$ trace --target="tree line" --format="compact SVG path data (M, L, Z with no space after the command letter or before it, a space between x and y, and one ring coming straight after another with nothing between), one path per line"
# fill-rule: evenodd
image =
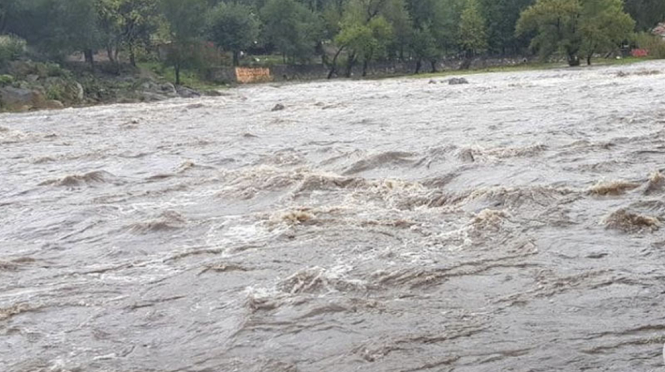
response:
M156 46L162 46L165 62L174 67L179 80L180 69L205 61L205 49L212 47L230 54L230 63L238 66L244 54L280 55L284 63L308 63L316 59L330 67L330 76L337 74L349 75L354 66L362 65L365 72L369 62L376 60L415 60L418 71L425 66L435 71L437 61L446 56L458 56L467 63L478 54L517 54L536 51L545 57L563 53L571 65L578 65L583 58L590 64L592 55L614 51L622 43L629 42L634 31L646 31L665 19L665 1L661 0L38 0L0 0L0 34L16 35L41 52L57 58L81 51L88 62L93 63L96 51L104 50L111 62L124 58L134 65L138 55L148 52L156 53Z

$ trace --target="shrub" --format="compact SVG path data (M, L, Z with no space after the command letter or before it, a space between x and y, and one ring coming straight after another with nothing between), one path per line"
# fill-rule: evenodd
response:
M63 77L67 75L60 65L56 63L46 63L45 67L46 73L47 76L52 77Z
M65 90L64 86L57 84L51 84L53 85L49 85L46 89L46 95L47 99L52 100L58 100L62 101L64 98L65 94Z
M13 76L9 75L0 75L0 87L2 87L10 85L14 82L14 80Z
M648 55L653 58L665 58L665 41L660 37L646 32L642 32L635 36L635 43L639 49L642 49L648 51Z
M26 46L26 42L22 39L15 36L9 35L2 35L0 38L0 64L6 64L6 63L17 59L22 56L25 52Z

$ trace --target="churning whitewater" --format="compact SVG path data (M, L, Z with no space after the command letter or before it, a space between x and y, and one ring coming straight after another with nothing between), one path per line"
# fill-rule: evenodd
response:
M665 336L665 92L665 62L649 62L628 66L471 75L468 85L448 85L444 79L404 79L251 86L228 91L223 97L1 115L0 122L0 370L15 372L169 372L268 371L272 372L369 371L662 371Z

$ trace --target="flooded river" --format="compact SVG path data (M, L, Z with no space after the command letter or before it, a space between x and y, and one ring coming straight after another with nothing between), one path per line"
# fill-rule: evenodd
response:
M223 97L0 115L0 371L19 372L186 372L455 371L662 371L665 319L665 61L626 66L470 75L468 85L448 86L444 78L322 82L244 87L227 91Z

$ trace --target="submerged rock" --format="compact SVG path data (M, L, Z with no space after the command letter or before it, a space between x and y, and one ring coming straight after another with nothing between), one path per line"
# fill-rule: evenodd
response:
M281 111L285 109L285 106L282 104L276 104L271 111L275 112L276 111Z
M203 92L204 97L205 96L214 97L218 97L223 95L222 93L217 90L207 90Z
M177 86L176 89L178 95L183 98L193 98L200 97L201 93L193 89L182 86Z
M57 100L47 100L45 104L45 108L50 109L62 109L65 107L63 103Z
M469 84L468 80L464 78L452 78L448 81L449 85L456 85Z

